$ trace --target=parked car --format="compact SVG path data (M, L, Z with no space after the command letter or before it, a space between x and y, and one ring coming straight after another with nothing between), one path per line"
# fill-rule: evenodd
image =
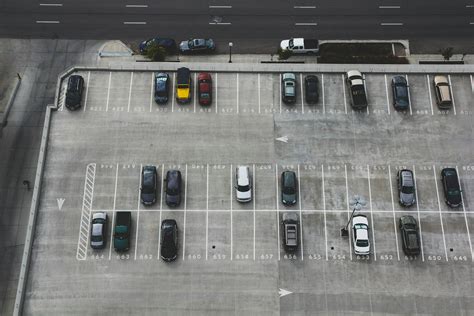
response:
M117 252L121 252L128 251L130 247L131 223L132 221L131 216L131 212L127 211L123 212L117 212L115 222L114 232L113 236L114 248Z
M151 205L155 203L157 198L157 186L158 178L157 171L155 166L144 166L142 169L141 192L140 190L141 202L145 205Z
M91 235L90 242L91 248L96 249L101 249L105 248L106 244L107 224L107 214L104 212L97 212L92 215Z
M82 76L78 75L73 75L68 78L68 80L65 101L65 106L70 110L75 110L81 107L82 96L83 92L84 84L84 80Z
M297 178L295 172L291 171L284 171L281 176L281 193L282 203L287 206L296 204L297 200Z
M176 43L174 39L168 38L161 38L158 37L150 39L144 41L140 43L139 48L141 54L145 54L147 49L152 43L156 43L159 47L163 47L166 51L168 54L172 54L176 53Z
M346 79L348 84L350 99L350 103L352 107L356 110L366 109L368 106L367 94L364 76L357 70L349 70L346 74Z
M309 75L305 77L305 83L304 81L305 89L305 98L307 103L309 104L313 104L318 102L319 96L319 80L317 76L313 75Z
M402 76L397 76L393 77L391 82L393 101L393 105L396 110L408 110L410 105L408 91L408 86L406 78Z
M283 90L282 92L283 102L291 104L296 102L296 77L294 73L284 73L282 76L282 80Z
M236 175L235 190L236 194L236 198L238 202L250 202L252 199L252 182L249 167L247 166L238 166L235 171Z
M452 99L450 85L448 80L446 76L440 75L436 75L433 80L434 84L435 93L436 99L437 104L440 109L450 109L452 106Z
M369 236L368 232L369 228L368 221L366 216L361 214L353 215L352 221L353 235L352 233L354 252L357 255L370 255L370 247Z
M421 248L420 238L419 233L418 226L417 222L414 217L409 215L404 215L399 220L399 228L401 233L402 247L403 250L406 255L419 255Z
M399 197L399 201L400 205L408 207L412 205L416 202L415 185L413 171L406 169L398 171L397 178Z
M166 104L168 101L169 95L170 79L168 74L166 73L157 73L156 75L155 73L154 86L154 98L156 103L161 104Z
M215 45L214 41L211 39L188 39L190 40L183 41L180 43L179 48L181 53L186 53L211 52L215 51L216 46Z
M210 105L212 102L212 79L210 74L208 73L199 73L198 78L198 96L199 104L202 105Z
M295 252L299 245L299 223L298 214L294 212L283 213L282 218L283 246L287 252Z
M280 48L284 50L289 50L293 52L295 54L317 54L319 51L319 41L315 39L296 38L292 38L287 40L282 40L280 44Z
M165 201L168 206L176 207L180 205L181 199L182 178L180 170L169 170L166 175L165 182Z
M459 181L457 172L455 168L444 168L441 172L441 178L443 186L445 197L445 201L447 205L454 208L462 205L462 199Z
M186 103L190 102L191 98L191 78L190 71L189 69L185 67L180 67L182 68L178 68L177 72L176 81L176 99L178 103Z
M178 227L176 221L173 219L164 219L161 224L161 238L160 255L163 260L168 262L173 261L177 258L178 244Z

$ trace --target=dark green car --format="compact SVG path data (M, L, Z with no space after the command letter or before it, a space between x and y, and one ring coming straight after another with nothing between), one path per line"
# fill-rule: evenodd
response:
M295 205L297 202L297 178L295 172L291 171L284 171L281 176L281 188L282 202L283 204L288 206Z
M131 222L131 212L117 212L116 215L113 238L114 248L117 252L121 252L128 251L130 247Z

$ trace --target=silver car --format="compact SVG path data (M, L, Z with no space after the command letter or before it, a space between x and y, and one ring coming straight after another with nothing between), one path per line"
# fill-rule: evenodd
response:
M100 249L105 248L106 244L107 220L107 214L104 212L97 212L92 215L91 236L90 242L91 248L96 249Z
M414 176L412 171L407 169L403 169L398 172L397 177L399 197L399 201L400 205L407 207L412 206L416 201Z
M250 202L252 199L252 182L250 174L249 167L247 166L238 166L236 169L236 179L235 186L236 194L236 198L238 202Z

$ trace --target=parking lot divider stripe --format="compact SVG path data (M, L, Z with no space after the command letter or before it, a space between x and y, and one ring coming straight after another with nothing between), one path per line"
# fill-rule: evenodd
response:
M254 196L253 201L253 259L255 260L256 232L256 181L256 177L255 164L253 164L252 176L253 182L253 193L254 191L253 198Z
M303 77L301 72L300 74L300 84L301 98L301 102L302 114L304 114L304 100L303 83Z
M206 256L205 254L206 260L208 260L208 234L209 210L209 164L207 164L206 167Z
M347 166L348 165L344 164L345 178L346 196L347 217L348 221L349 221L351 216L351 212L349 202L348 183ZM352 234L351 229L348 230L349 234L348 238L349 248L350 259L352 262L352 253L351 234Z
M172 111L170 112L174 112L175 98L176 100L175 96L176 90L176 73L173 73L172 95L172 102L171 107Z
M239 114L239 73L237 73L236 76L236 104L237 114Z
M134 72L131 72L130 83L129 92L128 101L127 112L130 112L131 96L132 93L133 79Z
M347 99L346 94L345 79L344 74L341 75L342 79L343 92L344 104L345 114L347 114L348 113L347 108Z
M193 112L196 113L196 109L197 95L197 86L198 88L197 81L197 73L194 73L193 90L194 94L193 103Z
M110 93L111 81L112 73L110 70L109 74L108 85L107 95L106 104L106 113L108 110L110 97Z
M139 225L140 208L141 198L140 194L141 192L142 171L144 165L140 164L139 177L138 192L137 211L136 231L135 242L135 247L134 260L136 260L137 254L138 245Z
M437 181L436 170L435 165L433 165L433 172L435 183L437 198L438 207L439 211L440 221L442 231L443 241L445 253L445 258L447 262L448 260L447 249L446 244L444 228L442 216L441 209L439 194L438 185Z
M89 233L91 217L91 213L93 198L94 187L93 186L95 180L96 164L94 163L89 163L86 168L86 174L84 186L83 201L78 241L78 245L76 255L77 260L87 260L87 252L89 240ZM88 186L88 181L92 181L92 186ZM90 199L90 201L87 200Z
M218 111L218 95L217 91L218 92L217 88L218 82L218 75L216 71L215 76L215 86L214 84L215 88L215 112L217 115Z
M389 174L389 180L391 196L392 209L393 215L393 219L395 238L396 243L397 255L398 261L400 261L400 255L398 241L398 237L396 225L395 206L394 202L393 191L392 178L391 171L391 167L389 164L388 168Z
M91 72L89 70L88 72L86 84L86 89L85 87L86 92L85 93L84 104L83 111L85 112L87 107L88 93L89 89L90 75Z
M260 85L261 87L260 80L260 73L258 73L258 101L258 112L260 115L261 111L261 96Z
M368 164L367 167L367 177L368 181L369 197L370 212L372 225L371 229L372 233L373 244L374 254L374 261L378 260L377 259L376 247L375 236L375 226L373 218L373 214L372 197L371 189L370 174L370 169Z
M162 212L162 205L164 189L164 164L162 164L161 171L162 171L161 178L161 182L160 180L161 186L160 193L160 206L159 217L158 240L158 249L157 258L159 261L160 257L160 252L161 236L161 232Z
M433 103L431 91L431 87L430 78L429 74L426 75L427 80L428 92L430 101L431 113L433 116L434 114Z
M474 93L474 79L472 75L470 75L471 88L473 95Z
M154 74L152 71L151 76L151 80L150 95L149 110L151 113L152 109L153 102L154 96ZM173 89L174 91L174 88ZM173 98L174 100L174 97Z
M450 92L451 94L453 109L454 115L457 115L456 110L455 99L452 87L451 77L452 76L448 75L449 85Z
M186 163L185 168L185 180L184 199L184 216L183 223L184 221L183 232L183 251L182 253L183 261L185 260L185 256L186 236L186 222L187 216L186 218L187 212L187 197L188 177L188 166Z
M114 194L113 207L112 211L113 215L112 224L112 229L110 230L110 234L109 253L109 258L107 259L111 260L111 255L113 239L113 228L115 223L116 197L117 189L118 175L118 171L119 165L117 162L116 166L115 185Z
M321 87L322 95L322 100L323 114L326 114L325 97L325 89L324 78L324 74L321 74L321 81L322 89Z
M230 257L232 261L233 259L233 204L232 206L233 200L233 166L231 163L230 172L230 215L231 225L230 229L231 251Z
M422 232L422 226L420 216L419 204L418 199L418 193L416 181L416 170L415 165L413 165L414 183L415 187L416 201L417 215L418 219L419 231L421 247L422 260L423 262L425 261L424 256L424 250Z
M279 79L279 97L280 115L282 112L282 76L280 72Z
M322 185L323 203L323 207L324 221L324 225L325 245L325 254L326 262L328 259L328 254L327 235L327 221L326 214L325 187L325 179L324 170L324 166L322 163L321 167L322 177Z
M280 253L280 233L279 206L279 202L278 195L279 197L278 177L278 164L275 164L275 176L276 200L276 214L277 234L277 242L278 260L280 261L281 254Z
M409 104L410 115L413 115L412 109L411 98L410 93L411 95L410 88L409 79L407 73L405 76L407 83L408 100Z
M303 242L303 228L302 209L302 205L301 188L300 167L299 163L297 166L298 178L298 200L299 206L300 226L300 230L301 250L301 260L304 260L304 255L303 248L304 243Z
M470 234L469 226L467 218L465 206L464 199L461 182L461 177L458 170L458 166L456 166L456 170L458 175L458 180L459 186L461 193L461 199L463 211L468 237L468 239L471 255L471 261L474 261L474 258L472 244Z
M386 96L387 106L388 113L389 115L391 114L389 98L388 85L387 79L387 75L385 73L384 77L385 83Z

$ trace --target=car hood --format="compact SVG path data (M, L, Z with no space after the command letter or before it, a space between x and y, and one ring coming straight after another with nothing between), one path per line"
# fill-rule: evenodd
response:
M179 195L172 195L166 194L166 202L172 204L178 204L180 200Z
M115 237L114 240L114 248L119 249L123 249L127 248L128 243L128 239L126 238L121 238Z
M91 246L96 247L104 245L104 241L91 241Z
M284 50L287 49L288 49L289 44L289 40L282 40L280 44L280 48Z
M413 204L415 202L415 198L414 194L410 193L411 194L404 193L400 193L400 201L404 204Z
M296 194L288 194L282 193L282 200L286 203L291 204L295 204L296 202Z
M182 41L179 45L180 50L189 50L189 46L188 41Z
M251 197L251 190L244 192L238 191L237 189L236 193L237 199L242 200L249 200Z
M167 245L163 247L161 247L161 256L167 259L175 259L177 254L177 250L175 246L173 245Z
M354 248L355 252L362 254L369 254L370 250L370 243L369 246L363 247L359 247L361 246L354 245Z
M151 203L155 202L155 195L150 193L151 194L143 194L142 192L141 198L142 196L142 201L145 203Z
M457 194L459 195L453 195L448 197L448 199L447 199L449 203L455 206L456 206L460 205L462 201L461 196L461 194Z

